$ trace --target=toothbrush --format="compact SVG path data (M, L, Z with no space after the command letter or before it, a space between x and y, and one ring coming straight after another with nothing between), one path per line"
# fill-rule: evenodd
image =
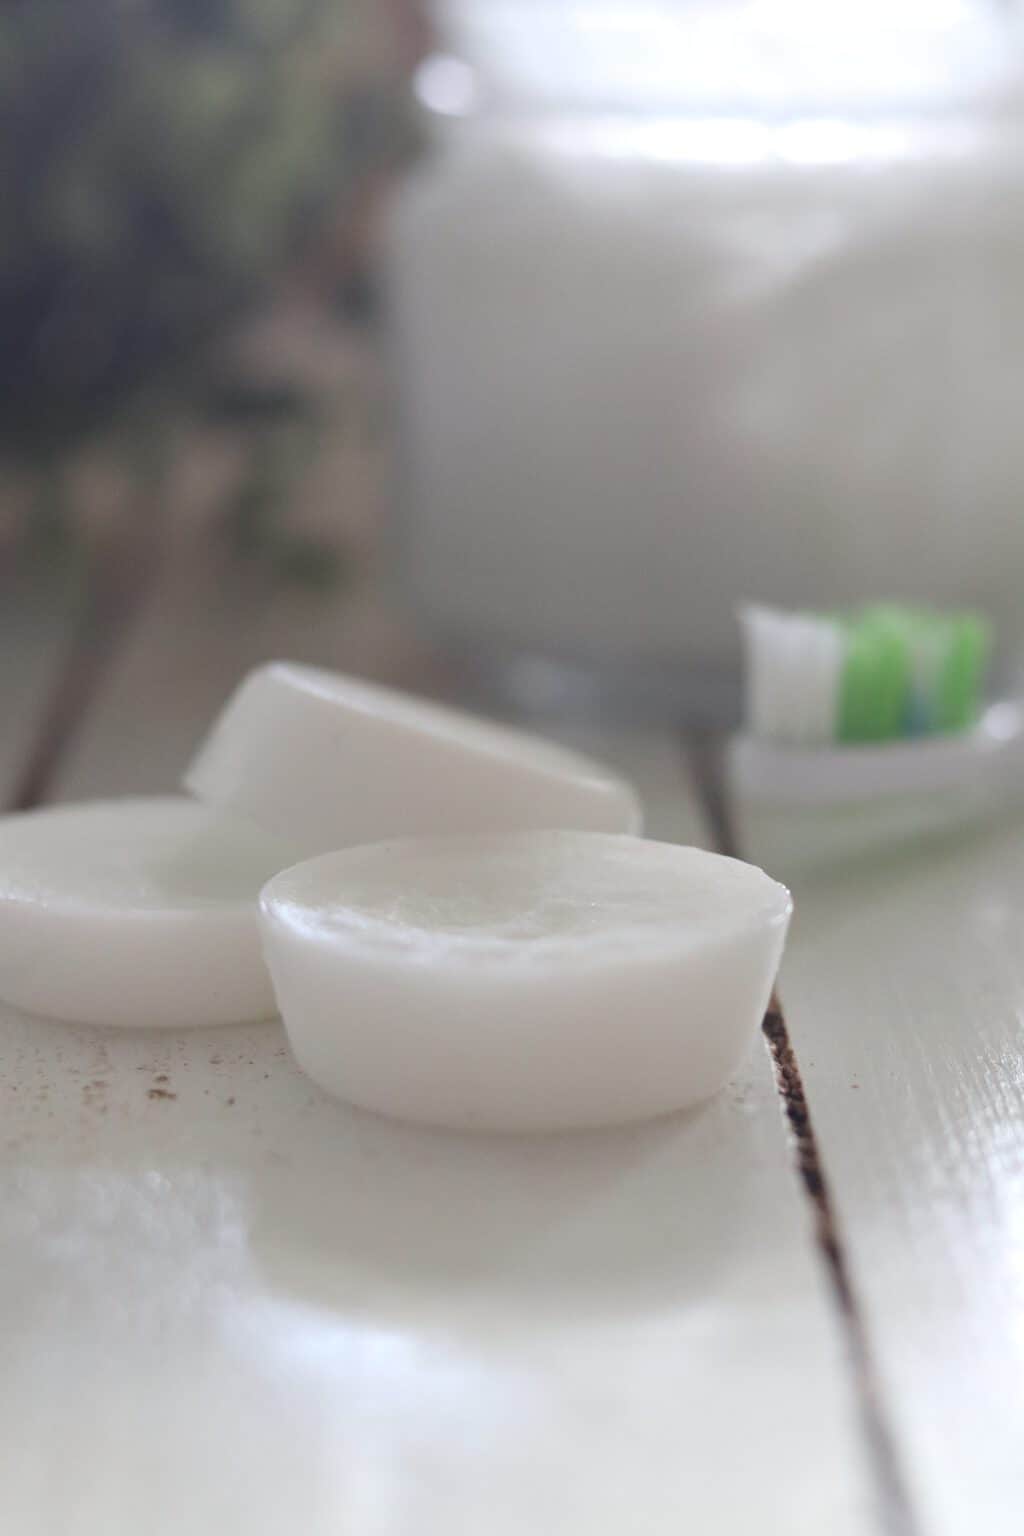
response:
M733 792L750 799L801 807L855 802L949 790L966 792L973 804L1024 778L1024 709L1009 701L982 708L983 686L991 645L990 625L980 616L879 605L846 615L789 613L753 606L741 610L747 667L747 726L730 745L729 770Z

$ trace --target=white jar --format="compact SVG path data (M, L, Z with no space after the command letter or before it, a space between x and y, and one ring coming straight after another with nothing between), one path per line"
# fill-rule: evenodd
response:
M1010 653L1024 647L1024 153L1004 71L1018 58L985 10L956 6L960 29L910 31L919 48L879 79L880 37L865 34L859 63L826 28L832 75L800 45L764 81L719 38L734 83L710 81L691 57L690 112L668 108L665 80L651 79L639 103L636 72L613 46L562 88L529 74L530 49L493 49L491 78L486 47L466 28L458 37L477 70L433 60L421 84L439 107L477 108L437 129L433 150L403 188L390 229L389 264L403 441L405 571L415 597L439 629L475 646L588 663L612 675L672 674L685 700L732 671L737 651L733 609L740 600L818 607L878 598L978 605L991 612ZM674 18L683 42L693 39L693 6ZM564 26L579 27L579 8L554 7Z

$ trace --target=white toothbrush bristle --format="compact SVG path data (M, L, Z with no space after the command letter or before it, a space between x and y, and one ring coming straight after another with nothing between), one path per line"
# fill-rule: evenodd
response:
M740 610L747 661L747 730L757 738L809 745L826 743L835 739L844 645L841 628L831 619L781 612L755 605Z

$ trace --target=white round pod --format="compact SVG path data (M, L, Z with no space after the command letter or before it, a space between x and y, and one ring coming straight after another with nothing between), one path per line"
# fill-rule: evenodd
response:
M263 834L181 797L90 802L36 810L0 819L0 999L27 1012L77 1023L151 1027L208 1025L272 1017L277 1009L260 949L257 898L261 885L287 861L278 844Z
M400 1118L465 1128L531 1131L609 1124L656 1116L711 1096L737 1066L760 1025L780 959L791 910L790 893L753 866L698 850L616 834L533 832L383 842L313 859L277 875L260 896L264 949L289 1039L300 1065L327 1091L363 1107Z
M251 672L231 697L188 769L184 784L197 798L248 819L294 845L297 858L390 837L435 833L493 831L556 826L607 831L639 832L642 818L638 795L621 777L586 757L530 735L410 695L323 670L278 661Z

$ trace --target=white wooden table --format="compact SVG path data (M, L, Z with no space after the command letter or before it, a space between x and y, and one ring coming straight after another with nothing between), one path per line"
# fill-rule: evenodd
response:
M1012 825L928 852L868 861L841 879L796 878L798 916L781 985L783 1007L731 1086L706 1109L632 1131L525 1140L417 1132L344 1109L321 1095L294 1067L278 1025L179 1034L78 1030L0 1013L0 1526L6 1536L263 1536L894 1536L998 1536L1024 1526L1024 831ZM187 547L171 556L132 621L82 664L94 626L73 635L55 606L5 593L0 673L0 792L26 801L169 790L203 725L243 667L275 653L311 659L433 690L443 684L368 581L342 599L228 597ZM705 842L708 780L696 788L676 739L597 732L586 742L638 778L654 836ZM745 851L781 865L800 861L773 825L739 824Z

